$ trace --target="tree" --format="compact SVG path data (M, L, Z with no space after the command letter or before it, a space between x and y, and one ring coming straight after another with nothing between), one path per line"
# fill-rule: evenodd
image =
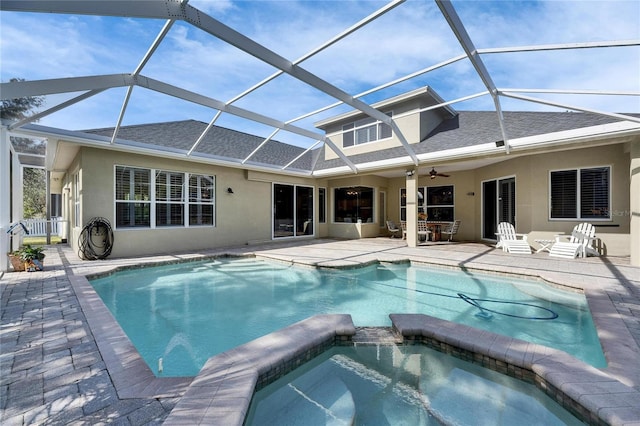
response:
M23 185L23 206L24 210L23 214L25 218L41 218L45 217L46 209L46 197L45 184L46 174L44 169L34 168L24 168L23 175L24 184Z
M24 218L44 217L46 212L46 172L41 169L24 167L23 177L24 183L23 187L24 209ZM15 99L3 100L0 109L0 118L13 121L21 120L29 116L31 111L44 104L44 97L25 97ZM14 148L17 153L24 153L44 155L46 151L46 141L27 138L15 137L11 137L10 140ZM24 79L12 78L9 82L15 82L24 81Z
M26 113L34 109L43 105L44 101L44 97L25 97L14 99L2 100L2 104L0 108L0 118L11 120L20 120L28 116ZM13 78L8 82L19 82L26 80L18 78Z

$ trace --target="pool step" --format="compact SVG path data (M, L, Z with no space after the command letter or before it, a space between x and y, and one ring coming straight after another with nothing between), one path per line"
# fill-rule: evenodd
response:
M354 424L356 409L352 394L344 383L336 377L326 376L325 369L299 379L282 388L273 402L269 400L267 409L256 411L252 425L314 424L343 426Z
M357 345L370 344L402 344L403 340L402 336L394 332L391 327L356 327L356 333L352 338L352 342Z

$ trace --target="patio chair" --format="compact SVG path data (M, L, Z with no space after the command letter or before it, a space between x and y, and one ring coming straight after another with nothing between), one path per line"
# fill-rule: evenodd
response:
M400 237L400 235L402 231L393 221L387 220L386 223L388 231L391 233L391 238Z
M574 258L579 256L581 257L585 257L589 255L599 256L599 252L590 244L597 239L595 235L595 227L589 223L580 223L574 227L570 235L556 235L555 238L556 241L551 248L550 252L550 256L559 257L567 257ZM566 239L566 241L562 241L562 239Z
M406 235L407 231L406 221L402 220L401 220L402 238L402 239L406 239Z
M429 239L429 234L432 232L428 229L426 221L418 221L417 228L417 232L419 240L426 241Z
M555 257L573 259L580 255L583 246L579 243L563 242L555 242L551 247L549 254L550 257Z
M527 241L527 235L516 233L513 225L508 222L502 222L498 224L498 232L496 232L497 240L496 248L502 248L503 251L515 254L531 254L531 248Z
M445 234L448 235L448 241L452 241L453 237L457 232L461 222L460 220L456 220L456 221L448 223L441 231L441 234Z

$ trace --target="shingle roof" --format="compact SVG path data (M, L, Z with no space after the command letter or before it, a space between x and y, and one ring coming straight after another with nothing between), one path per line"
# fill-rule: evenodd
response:
M468 147L476 145L495 142L503 139L496 112L490 111L460 111L456 117L445 120L422 141L411 145L416 154L430 153L450 149ZM561 112L503 112L506 134L513 139L599 125L621 121L617 118L589 113ZM187 152L206 128L206 123L194 120L127 126L120 127L118 138L139 143ZM213 126L193 154L210 156L238 163L245 158L265 140L261 137L217 126ZM272 140L260 149L247 163L254 164L282 167L304 152L304 148ZM304 171L321 170L345 165L341 159L324 160L324 148L311 150L291 165L291 169ZM348 157L356 164L400 157L406 157L407 153L402 146L369 153L356 155ZM114 128L88 130L84 132L111 137Z
M432 153L449 149L461 148L488 143L494 143L503 139L498 120L497 113L493 111L459 111L458 116L445 120L422 141L411 146L416 154ZM511 139L576 129L621 121L617 118L590 113L559 112L503 112L506 134ZM356 155L348 157L356 164L400 157L406 157L407 153L404 147L396 147L369 153ZM319 161L315 167L319 170L342 166L343 162L338 159Z
M188 152L207 127L206 123L195 120L180 121L126 126L119 128L118 139L167 148L173 150ZM193 155L205 155L236 162L244 159L263 142L265 138L218 126L213 126L195 150ZM273 140L269 140L248 162L252 164L263 164L275 166L284 166L306 150L303 148ZM311 170L315 153L309 152L294 163L291 168L303 170ZM113 128L85 130L85 133L111 137L113 133Z

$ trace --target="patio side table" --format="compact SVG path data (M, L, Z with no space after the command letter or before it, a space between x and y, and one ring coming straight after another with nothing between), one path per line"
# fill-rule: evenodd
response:
M555 241L556 240L542 239L535 239L534 241L537 243L541 245L541 247L535 252L538 253L545 251L550 252L551 247Z

